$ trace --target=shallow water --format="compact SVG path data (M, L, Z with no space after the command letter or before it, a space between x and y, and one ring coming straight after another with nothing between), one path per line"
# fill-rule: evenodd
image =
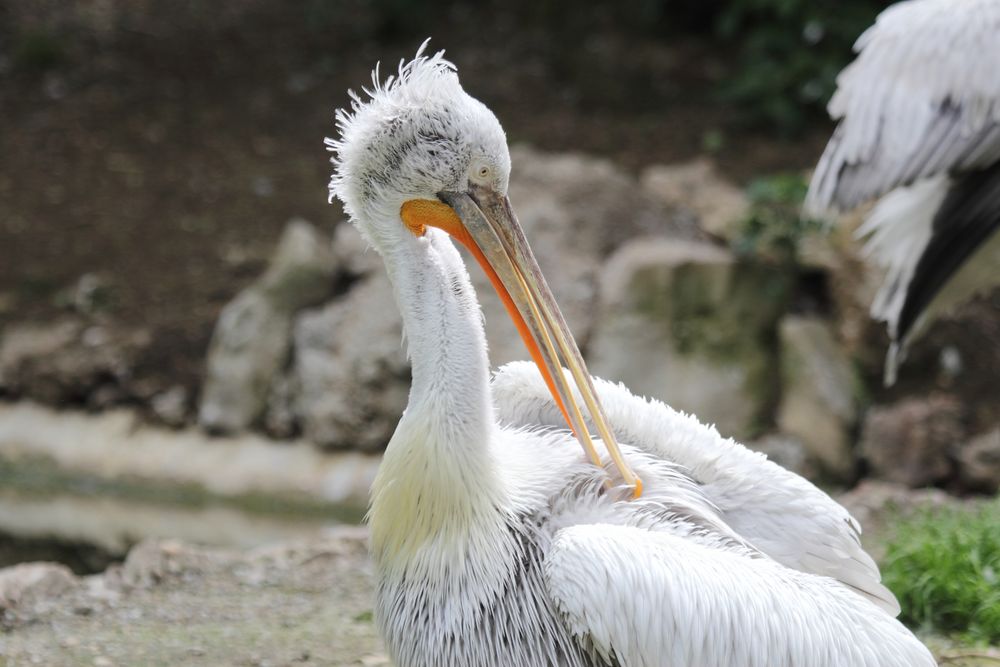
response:
M348 452L325 453L305 442L277 442L252 434L213 439L194 429L170 430L144 424L130 411L117 411L95 415L79 412L54 410L30 403L0 404L0 566L30 560L56 560L81 573L98 571L122 557L132 545L146 538L173 538L196 544L245 549L315 534L335 525L356 524L362 520L368 488L379 458Z
M196 506L151 502L113 496L64 494L41 497L35 494L6 490L0 493L0 567L32 560L51 560L64 563L80 575L104 570L110 563L120 560L134 544L149 538L169 538L202 545L246 549L315 535L345 522L344 518L358 514L348 508L324 518L313 511L298 513L288 508L272 514L244 510L226 503L214 504L210 502Z

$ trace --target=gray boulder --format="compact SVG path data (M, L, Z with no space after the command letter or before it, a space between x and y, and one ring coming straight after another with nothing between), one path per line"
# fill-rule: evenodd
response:
M588 349L590 371L597 375L625 383L635 393L658 398L678 409L695 414L704 421L716 424L724 435L746 439L754 436L766 422L777 395L777 363L771 341L788 294L788 277L767 267L739 262L728 250L707 243L657 238L639 238L624 245L610 258L603 271L595 327Z
M252 424L263 412L271 383L284 367L289 355L292 317L298 310L319 302L331 292L336 263L328 241L304 220L293 220L287 227L266 273L253 285L242 292L224 308L217 323L208 352L206 377L199 410L199 423L208 430L224 433L238 431Z
M272 381L268 394L263 426L269 436L279 439L290 439L299 433L299 421L296 408L299 390L293 367Z
M914 488L946 481L953 475L952 453L965 436L962 405L954 397L943 395L932 395L925 398L907 399L893 405L872 408L867 414L862 432L860 450L869 463L872 476Z
M266 272L255 286L267 295L279 310L294 312L322 301L329 296L331 289L331 280L338 266L329 238L319 232L313 225L302 219L293 219L287 224Z
M295 324L295 356L293 368L294 381L298 392L294 408L307 439L326 447L377 451L385 446L406 404L409 385L409 366L402 343L402 323L394 304L391 286L384 272L377 272L357 284L343 297L322 308L301 313Z
M189 395L184 386L176 385L152 397L150 405L153 415L165 424L177 428L184 426L187 420Z
M348 223L340 223L334 230L332 248L338 270L350 277L355 278L384 270L382 259L378 254L365 240L354 226Z
M246 428L254 422L263 409L270 384L287 360L291 315L277 306L258 288L248 288L222 309L209 349L206 376L199 411L199 423L208 430L220 433L230 433Z
M79 580L65 565L49 562L33 562L14 565L0 570L0 621L10 621L16 618L29 618L57 606L61 596L79 585Z
M750 205L744 191L718 174L714 164L706 158L699 158L690 162L671 165L657 165L647 168L639 177L644 192L671 210L681 210L693 216L704 230L715 236L729 240L735 237L737 230L737 223L749 213Z
M100 393L106 402L113 403L127 395L136 356L150 344L149 331L124 329L109 322L68 318L55 322L14 324L7 327L0 337L0 389L15 396L24 395L43 402L54 404L69 402L91 401Z
M957 456L960 480L966 488L973 490L991 494L995 494L1000 488L1000 427L996 427L971 439L958 450Z
M828 323L818 318L790 316L782 320L779 329L782 395L777 414L777 423L780 430L795 437L804 444L811 455L827 474L841 481L848 481L854 476L855 462L852 446L852 434L857 422L859 409L857 400L860 384L850 360L838 344Z
M360 279L345 296L321 309L302 314L294 325L293 410L306 438L325 446L377 451L385 446L406 404L409 385L409 368L401 341L401 323L380 258L350 226L342 225L336 232L334 247L338 266ZM526 233L574 334L584 345L593 322L597 275L606 255L624 239L645 228L671 232L670 224L655 203L642 193L637 183L609 162L575 155L550 155L516 147L510 196ZM466 257L484 314L492 364L496 366L529 355L482 270ZM283 393L275 392L267 423L287 424L282 407Z
M512 153L511 201L540 266L578 343L584 347L593 327L598 274L607 255L625 240L645 231L667 234L680 234L676 223L664 215L661 207L643 192L636 181L611 162L575 154L548 154L516 146ZM513 360L529 358L528 353L488 280L476 264L466 255L470 273L484 312L491 364L495 367Z

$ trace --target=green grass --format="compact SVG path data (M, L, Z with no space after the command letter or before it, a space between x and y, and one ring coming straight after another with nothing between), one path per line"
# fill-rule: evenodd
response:
M970 642L1000 644L1000 502L995 502L976 510L957 509L926 511L898 524L888 545L882 569L884 582L897 596L902 607L901 620L911 626L944 634L957 635Z

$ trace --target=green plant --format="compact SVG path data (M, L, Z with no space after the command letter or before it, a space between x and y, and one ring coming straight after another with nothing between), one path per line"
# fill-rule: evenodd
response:
M993 643L1000 642L1000 501L976 510L948 510L926 511L900 523L888 546L882 569L883 581L896 595L902 607L901 620L909 624L944 633L957 633L969 641Z
M804 237L821 229L823 223L801 216L801 205L807 189L807 183L800 173L780 173L755 180L747 187L747 195L751 204L749 212L739 223L737 234L733 242L734 251L742 255L761 255L782 261L793 262L797 259L800 243Z
M737 52L733 62L738 63L724 83L721 91L724 98L737 105L747 120L769 124L781 134L792 135L801 129L810 116L822 108L834 90L836 74L852 59L852 45L861 33L872 24L879 11L890 3L884 0L732 0L715 17L716 36L731 46Z

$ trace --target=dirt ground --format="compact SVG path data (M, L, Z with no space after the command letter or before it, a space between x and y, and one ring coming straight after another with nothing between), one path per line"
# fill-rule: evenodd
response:
M363 531L354 530L334 536L261 548L251 552L213 550L172 541L146 542L136 547L125 562L93 577L77 578L55 565L26 565L43 573L33 576L14 572L26 583L17 587L19 600L6 609L0 604L0 665L46 665L51 667L211 665L240 667L345 666L388 665L372 620L372 572Z
M52 667L84 667L206 665L242 667L347 666L373 667L390 664L372 619L374 571L367 553L366 530L345 527L332 533L245 551L212 549L172 540L142 542L131 551L125 562L97 575L77 578L62 566L53 564L29 564L0 571L0 666L41 665ZM921 635L941 663L958 667L987 667L1000 659L996 648L972 647L941 637Z
M610 31L552 41L551 36L487 7L419 17L402 2L398 21L378 3L280 3L252 0L205 17L190 3L115 3L75 3L90 13L52 10L52 2L14 2L0 27L0 98L4 127L0 140L0 326L15 320L50 321L68 313L81 277L89 274L100 287L91 313L152 340L135 362L135 378L161 388L178 382L195 392L208 339L219 308L260 271L287 219L299 215L330 230L343 214L325 201L329 168L322 140L333 131L333 110L347 102L346 88L363 86L375 61L392 63L413 53L426 34L458 64L466 88L497 111L512 142L527 142L546 149L584 151L608 156L631 169L692 158L713 142L722 169L740 182L771 171L804 168L816 158L830 127L822 122L794 144L740 129L737 110L718 103L712 87L724 70L724 57L703 43L628 39Z

